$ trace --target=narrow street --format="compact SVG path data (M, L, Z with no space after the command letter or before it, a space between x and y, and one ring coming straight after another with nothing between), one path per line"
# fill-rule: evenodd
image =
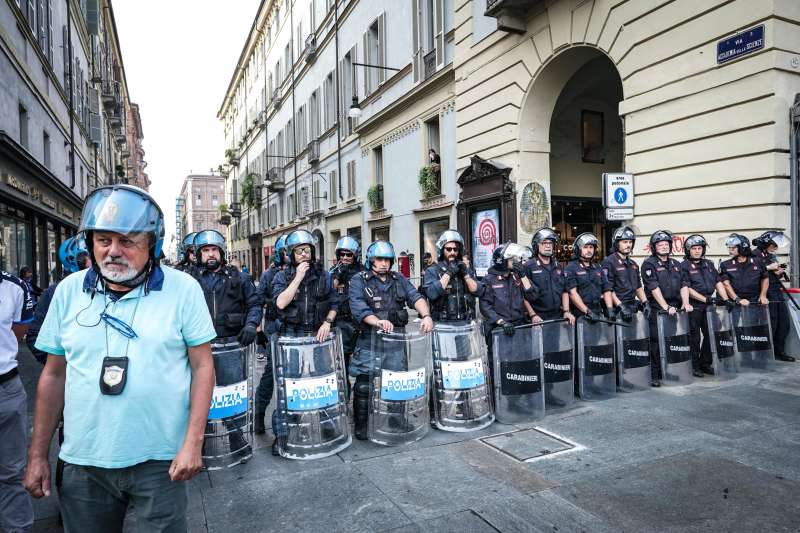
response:
M579 402L569 411L549 414L534 427L495 424L477 433L447 433L434 430L414 445L391 449L359 441L340 454L319 461L295 462L271 456L269 447L271 434L259 439L254 456L247 464L201 475L190 483L190 532L263 531L451 531L455 532L492 531L592 532L607 531L800 531L800 508L795 503L800 490L800 365L779 363L774 373L744 373L729 381L705 378L691 385L618 395L616 399L595 403ZM35 502L36 532L59 531L55 497ZM39 368L28 351L20 349L21 372L31 398Z

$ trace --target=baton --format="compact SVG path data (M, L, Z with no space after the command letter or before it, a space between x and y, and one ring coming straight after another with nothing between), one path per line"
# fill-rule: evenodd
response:
M558 319L552 319L544 320L540 322L536 323L532 323L532 326L542 326L547 324L563 322L567 321L567 319L565 318L560 318Z
M797 311L800 311L800 304L798 304L791 292L790 292L785 288L781 287L781 289L789 298L793 305Z
M602 318L594 318L591 322L600 322L623 327L630 327L629 323L619 322ZM576 318L583 319L587 321L590 320L583 315Z

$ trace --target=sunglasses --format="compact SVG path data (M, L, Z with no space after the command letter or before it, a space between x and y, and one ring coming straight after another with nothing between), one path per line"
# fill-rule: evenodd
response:
M295 255L310 255L311 253L311 249L306 247L307 248L303 248L295 249L294 252Z
M446 247L443 249L447 252L456 252L460 249L457 247Z
M353 257L354 255L353 253L349 252L340 252L339 256L340 255L342 257Z

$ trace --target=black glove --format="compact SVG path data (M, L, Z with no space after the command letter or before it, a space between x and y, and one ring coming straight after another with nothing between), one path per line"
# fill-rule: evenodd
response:
M707 296L706 298L706 302L708 305L712 305L716 306L719 303L717 299L713 296Z
M512 264L512 269L515 274L521 279L526 276L526 271L525 266L524 264L520 262L514 261Z
M513 336L515 332L515 328L513 324L506 322L505 321L502 325L503 331L505 335L509 336Z
M596 312L588 308L584 315L588 322L593 323L595 323L601 317Z
M622 320L629 323L632 319L632 314L630 310L625 305L621 304L617 308L618 315L622 318Z
M448 263L447 267L446 272L450 277L451 278L457 277L459 269L458 264L459 263L453 262L449 263Z
M732 300L731 299L727 299L722 302L726 307L727 307L729 311L733 311L736 307L736 303Z
M612 308L606 308L606 313L609 320L615 321L617 318L619 311L619 307L616 307Z
M643 312L645 319L649 321L651 319L652 311L650 305L642 302Z
M251 325L246 325L239 333L237 337L238 342L242 346L247 346L251 344L255 341L257 334L255 326Z
M347 265L341 264L338 269L336 273L335 278L339 283L340 285L346 283L349 272L349 266Z
M641 311L643 312L645 311L647 306L645 302L639 301L637 301L637 305L636 307L637 311Z
M460 261L456 263L457 267L457 271L459 276L463 277L467 274L468 270L466 264L462 261Z

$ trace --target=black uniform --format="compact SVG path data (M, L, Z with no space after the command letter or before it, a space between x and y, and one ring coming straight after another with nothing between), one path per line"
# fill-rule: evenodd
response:
M501 319L505 322L514 325L521 325L528 322L528 317L525 311L524 300L536 299L536 290L533 284L529 290L524 289L522 282L510 270L500 269L494 266L489 268L487 274L483 279L483 287L479 301L480 310L484 318L484 332L486 339L490 360L493 356L492 349L491 328Z
M741 299L746 299L751 302L758 303L761 280L767 277L767 271L762 260L758 257L750 256L745 261L739 262L735 257L720 263L720 276L723 281L729 281L737 297Z
M270 337L279 330L279 324L277 312L272 296L272 283L275 276L281 269L273 264L260 276L257 291L265 307L263 331L266 336ZM260 380L256 390L255 401L255 407L256 417L263 416L270 402L274 389L274 380L272 363L271 344L268 339L268 354Z
M654 341L650 343L651 369L651 375L654 380L661 379L660 356L660 350L658 341L657 312L662 309L653 296L652 291L657 288L661 291L662 295L669 306L680 308L681 304L681 296L680 291L682 287L688 286L688 282L685 278L679 262L672 258L662 261L656 256L651 256L643 261L641 270L642 274L643 287L651 310L648 317L650 337Z
M313 264L306 273L292 301L283 309L277 311L281 324L280 331L282 335L297 336L315 335L322 324L330 310L338 310L339 302L333 288L330 274L318 264ZM277 299L286 289L296 275L296 266L291 266L279 272L274 278L272 287L273 303L277 306Z
M599 312L602 310L603 293L611 291L613 287L605 275L603 268L599 263L591 262L587 267L580 259L575 259L568 264L565 269L565 288L568 292L575 287L582 300L592 311ZM582 314L575 305L571 305L572 313L578 315Z
M350 307L349 294L349 287L351 279L359 273L364 271L364 267L359 263L355 263L348 265L341 263L331 270L331 274L336 283L335 291L338 301L338 308L336 320L336 325L340 330L342 338L343 350L347 366L349 367L349 361L355 349L355 345L358 338L359 328L354 318Z
M694 370L700 370L704 368L710 368L712 361L709 338L708 323L706 317L707 303L696 300L690 299L693 310L690 314L690 340L692 348L692 362ZM712 296L716 290L716 285L721 279L713 263L707 259L701 259L697 261L686 259L681 264L683 275L688 282L688 286L707 298Z
M636 310L632 307L636 302L636 292L638 288L642 287L642 283L638 264L632 259L616 252L603 259L602 266L613 291L619 299L623 305L629 308L630 313Z
M774 352L776 358L781 358L785 356L785 349L786 339L790 331L789 316L784 300L783 285L777 275L773 272L768 270L769 285L767 296L770 302L769 305L770 319L773 338ZM759 250L758 253L765 266L778 262L774 254L770 254L764 250Z
M452 275L447 287L442 287L441 278L447 271L449 264L445 261L440 261L425 269L423 283L423 290L429 301L432 319L437 322L467 322L475 319L475 299L473 294L469 292L463 275ZM475 274L473 270L465 265L465 272L475 279Z
M544 320L559 319L563 316L562 301L562 296L565 291L565 272L552 256L549 263L543 263L539 257L528 260L526 267L526 273L534 288L527 298L537 315Z

